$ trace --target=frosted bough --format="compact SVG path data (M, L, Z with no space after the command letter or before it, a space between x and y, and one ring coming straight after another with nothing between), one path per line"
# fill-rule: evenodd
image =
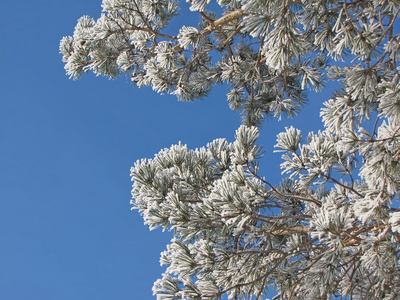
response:
M174 231L174 238L160 258L167 270L152 288L158 299L221 299L226 294L231 299L264 299L269 289L280 299L400 299L400 215L399 202L400 180L400 45L399 22L400 0L217 0L188 0L191 12L199 17L199 24L171 25L180 11L178 2L166 0L103 0L103 13L97 21L87 16L80 18L73 35L62 39L60 48L68 75L76 79L89 70L112 79L124 73L137 87L150 86L157 92L176 95L179 100L188 101L207 97L215 84L226 84L228 105L243 115L243 125L237 130L233 144L218 138L202 149L190 150L182 143L163 150L150 159L139 160L131 170L133 185L133 206L141 213L148 227ZM340 86L324 103L320 111L325 130L305 134L291 126L277 136L276 151L282 152L282 183L275 187L262 174L261 146L257 145L258 129L267 116L282 118L294 116L307 99L307 91L319 91L334 82Z

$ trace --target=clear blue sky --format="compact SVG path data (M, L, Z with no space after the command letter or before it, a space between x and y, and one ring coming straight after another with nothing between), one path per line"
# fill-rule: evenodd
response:
M78 81L69 80L65 73L58 48L60 39L66 35L71 35L77 19L83 15L99 17L101 1L86 0L50 1L22 1L3 1L0 23L1 42L0 53L0 169L0 193L1 197L0 222L0 299L12 300L154 299L150 288L163 271L159 264L159 255L171 238L170 234L159 231L150 232L137 212L130 210L130 168L137 159L151 157L161 149L181 141L191 148L201 147L215 138L225 137L231 142L240 122L239 115L229 110L225 95L226 87L218 87L207 100L190 103L183 103L170 96L161 96L148 89L135 90L124 78L112 81L89 74ZM292 123L307 130L319 130L319 108L327 96L319 95L311 99L305 112L296 121L268 122L263 125L260 141L265 147L266 154L261 166L270 182L279 182L280 154L272 154L276 134Z

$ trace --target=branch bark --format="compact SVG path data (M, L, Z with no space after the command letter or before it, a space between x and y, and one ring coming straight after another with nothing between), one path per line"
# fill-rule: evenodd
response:
M208 34L222 26L245 15L243 11L241 9L237 9L214 21L200 32L200 35L203 36ZM286 0L285 6L287 7L291 5L294 5L301 4L301 0ZM184 49L179 45L181 44L178 44L173 47L174 52L175 51L181 51Z
M244 14L242 10L240 9L236 9L238 10L233 11L222 17L212 22L212 24L211 24L205 28L200 32L201 35L205 35L210 33L218 27L222 26L230 22L243 16Z

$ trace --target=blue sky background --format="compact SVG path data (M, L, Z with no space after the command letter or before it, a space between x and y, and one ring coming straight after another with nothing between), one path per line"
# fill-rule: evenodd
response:
M232 142L234 133L240 124L240 116L229 109L225 96L226 87L218 86L207 100L190 103L178 102L175 97L158 95L150 89L134 89L125 78L112 81L89 74L78 81L69 80L65 73L59 52L59 41L63 36L72 35L77 19L84 14L99 18L101 1L86 0L50 1L22 1L3 1L0 22L0 87L0 197L0 299L14 300L115 299L154 299L150 288L163 271L159 264L159 255L171 238L170 234L159 231L150 232L137 212L130 210L130 168L138 158L150 158L161 149L181 141L191 148L201 147L216 138L225 137ZM266 122L262 128L260 142L265 148L265 157L261 164L263 174L272 182L280 182L280 154L272 154L277 134L291 123L307 131L320 129L319 109L328 96L324 94L311 95L311 100L297 120ZM183 11L190 19L197 18L196 14Z

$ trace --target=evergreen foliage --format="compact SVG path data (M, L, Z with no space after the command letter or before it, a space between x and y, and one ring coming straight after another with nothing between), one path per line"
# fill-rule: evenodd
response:
M395 29L399 22L400 0L241 0L188 0L191 10L198 13L201 22L197 27L183 26L175 36L166 33L170 23L179 12L179 4L172 0L103 0L103 15L97 20L84 16L79 20L72 37L63 37L60 47L67 74L76 79L88 71L113 78L124 72L137 87L150 86L159 93L170 93L185 101L206 97L214 84L225 83L230 87L227 96L230 107L243 113L243 125L237 130L233 144L218 138L202 149L189 150L182 143L163 150L152 159L139 160L131 170L133 203L151 229L159 227L174 231L174 238L161 257L161 263L167 267L165 274L153 286L158 299L220 299L226 294L232 299L262 299L271 288L276 290L276 299L400 299L400 81L400 34ZM327 80L339 82L342 88L334 93L321 110L325 130L309 133L305 139L300 130L290 127L278 135L276 147L282 154L284 179L276 188L258 174L261 148L257 143L258 129L266 116L284 117L293 116L305 101L307 89L322 90ZM223 9L222 16L211 10L217 6Z

